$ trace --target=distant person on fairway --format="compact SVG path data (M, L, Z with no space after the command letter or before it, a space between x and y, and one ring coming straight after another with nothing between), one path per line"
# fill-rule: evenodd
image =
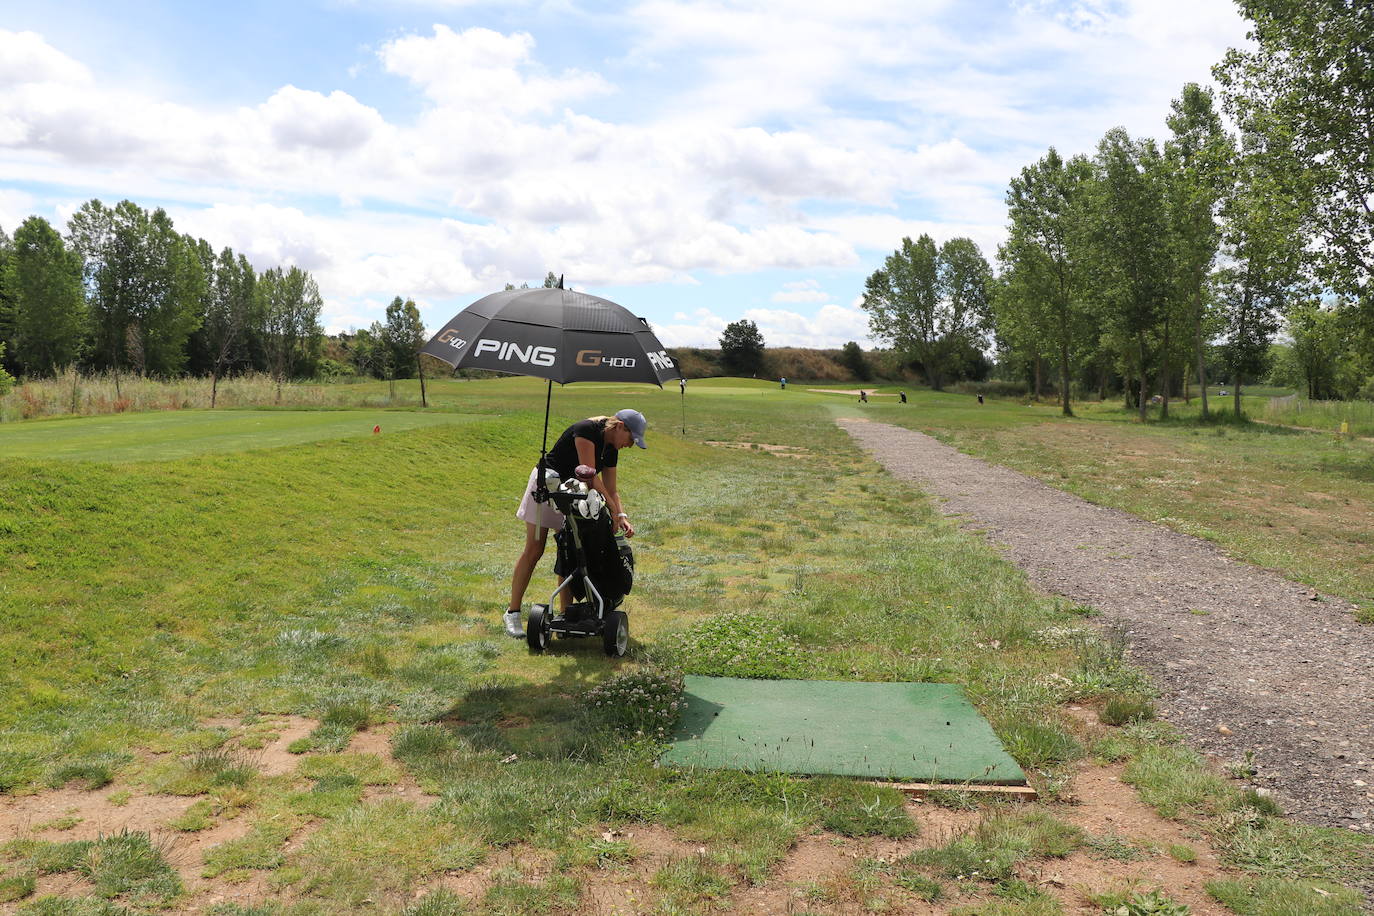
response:
M780 386L784 391L787 385L787 381L786 377L780 377Z
M576 422L566 428L546 455L546 466L564 480L573 479L576 466L585 465L595 468L598 473L591 485L604 496L613 514L616 530L631 538L635 532L621 503L617 487L618 451L632 444L645 449L644 434L648 423L641 413L632 409L622 409L612 417L593 417ZM534 570L544 551L549 529L561 529L564 518L549 502L539 503L534 498L538 472L537 466L532 470L516 516L527 524L525 546L514 568L510 600L503 620L507 634L518 639L525 636L521 622L521 604Z
M907 397L904 391L898 391L900 403L904 404L907 403Z
M868 396L865 390L859 389L859 401L862 403L868 403Z

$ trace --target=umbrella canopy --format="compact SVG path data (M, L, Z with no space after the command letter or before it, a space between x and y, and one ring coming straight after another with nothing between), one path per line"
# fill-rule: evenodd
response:
M678 369L645 321L614 302L576 291L557 288L536 288L498 292L475 301L448 322L420 351L458 368L475 368L543 378L561 384L577 382L638 382L658 385L679 377Z

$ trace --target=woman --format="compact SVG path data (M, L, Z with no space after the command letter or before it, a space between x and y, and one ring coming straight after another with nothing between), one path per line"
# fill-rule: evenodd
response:
M618 451L632 444L645 449L644 433L648 423L641 413L631 408L617 411L614 417L594 417L576 422L566 429L546 455L546 466L564 480L572 478L577 465L588 465L598 471L591 485L603 495L613 514L616 530L631 538L635 532L621 503L617 487ZM538 471L537 465L531 472L524 496L515 515L527 524L525 546L513 572L510 601L503 620L507 634L518 639L525 636L521 622L521 604L534 570L544 551L549 530L563 527L563 517L549 502L539 503L534 500Z

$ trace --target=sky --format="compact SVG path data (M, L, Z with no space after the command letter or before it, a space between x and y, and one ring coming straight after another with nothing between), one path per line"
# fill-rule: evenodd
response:
M415 299L431 331L470 302L509 283L539 285L548 270L565 276L568 286L612 299L649 320L666 346L715 347L727 322L754 320L769 346L837 347L850 340L873 346L861 300L864 281L907 236L971 237L991 262L1005 233L1007 180L1054 145L1062 154L1089 153L1112 126L1164 140L1169 103L1190 80L1211 86L1210 66L1245 41L1246 24L1229 0L526 0L250 0L233 4L0 0L0 227L9 232L33 213L61 227L91 197L166 208L179 230L246 254L259 269L292 263L312 272L325 299L321 320L329 332L369 326L395 295Z

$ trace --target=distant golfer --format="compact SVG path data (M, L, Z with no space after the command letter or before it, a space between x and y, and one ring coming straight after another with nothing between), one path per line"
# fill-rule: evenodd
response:
M862 403L868 403L868 396L866 391L861 389L859 392L859 401Z
M898 391L900 403L904 404L907 403L907 397L904 391Z
M632 409L622 409L612 417L593 417L576 422L566 428L546 455L546 466L563 480L572 479L576 466L585 465L595 468L598 473L591 485L605 497L613 514L616 530L631 538L635 533L621 502L617 487L618 451L633 444L645 449L644 434L648 423L641 413ZM524 548L514 568L510 600L504 618L506 632L517 639L525 636L521 621L521 604L533 573L545 549L549 529L562 528L564 518L549 502L541 503L534 500L538 471L537 465L531 473L516 516L526 523L526 538Z
M784 390L787 385L787 381L786 377L780 377L780 388Z

